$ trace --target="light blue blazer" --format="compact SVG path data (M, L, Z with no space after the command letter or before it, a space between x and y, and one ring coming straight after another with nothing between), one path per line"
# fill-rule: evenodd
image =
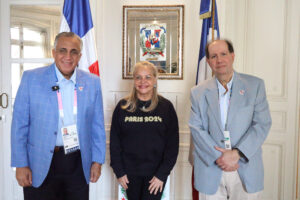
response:
M55 65L53 65L24 72L20 86L18 90L14 105L11 133L11 167L24 167L28 166L32 171L33 186L38 187L42 184L49 170L56 141L58 125L58 105L56 92L52 90L52 86L56 85L57 80L55 72ZM92 162L96 162L102 164L105 160L106 140L103 115L101 87L99 78L87 72L77 69L76 82L78 109L77 124L83 169L87 184L89 183L90 175L90 170Z
M227 127L230 132L232 148L237 148L245 155L246 159L240 159L239 164L238 173L245 188L248 193L253 193L263 190L264 178L264 174L262 156L262 145L268 134L271 124L271 118L265 91L264 81L256 77L235 72L233 79L232 91L228 113ZM223 141L224 139L221 121L218 97L218 90L216 78L212 78L191 89L191 100L192 106L189 124L195 148L193 153L194 159L195 188L202 193L209 194L215 194L221 181L222 171L214 162L221 156L221 152L214 149L215 146L225 148Z

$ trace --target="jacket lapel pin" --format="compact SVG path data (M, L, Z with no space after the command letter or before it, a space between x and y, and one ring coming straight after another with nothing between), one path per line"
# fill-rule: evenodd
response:
M79 88L78 86L79 91L83 91L83 87L81 85Z
M239 91L240 95L244 95L245 91L246 90L241 90Z

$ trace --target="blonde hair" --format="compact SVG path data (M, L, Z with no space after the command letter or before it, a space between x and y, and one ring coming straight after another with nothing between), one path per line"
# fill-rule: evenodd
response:
M138 102L137 92L134 83L130 94L126 97L123 99L127 102L125 104L121 106L121 108L130 112L135 112L138 106L137 104ZM158 71L154 64L151 63L147 61L143 61L136 63L133 70L133 76L134 78L139 68L142 67L146 66L149 70L150 69L152 74L157 81L157 79ZM149 112L153 110L157 107L158 103L158 99L157 84L153 86L153 92L150 106L146 108L142 108L141 110L145 112Z

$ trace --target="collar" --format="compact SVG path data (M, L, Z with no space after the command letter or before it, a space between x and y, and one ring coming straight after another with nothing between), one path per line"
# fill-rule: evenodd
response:
M63 82L61 81L65 81L67 80L62 74L57 67L55 63L54 66L55 64L55 71L58 82L59 83ZM76 80L77 68L75 68L74 72L71 77L70 79L74 84L74 85L76 84Z
M220 81L216 78L217 85L219 93L219 96L221 96L225 94L226 90L223 85L219 82ZM227 86L229 94L231 93L231 90L233 81L235 74L235 72L234 72L232 77L231 79L227 84Z

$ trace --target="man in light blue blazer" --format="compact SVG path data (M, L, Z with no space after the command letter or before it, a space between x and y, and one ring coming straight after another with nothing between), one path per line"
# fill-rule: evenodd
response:
M23 187L25 200L47 199L52 200L56 199L89 200L89 182L96 182L101 174L101 165L105 162L106 139L104 125L100 78L76 68L81 56L82 40L72 32L65 32L57 35L52 53L55 61L52 65L24 72L14 105L11 135L11 166L16 168L16 177L19 185Z
M264 81L256 77L244 74L238 73L233 70L234 52L231 42L227 40L217 40L209 43L206 48L206 53L207 61L215 75L212 79L207 80L191 89L191 100L192 106L190 119L189 123L195 148L193 153L194 159L195 181L195 187L199 192L199 199L211 200L218 199L228 199L232 200L251 199L260 199L261 194L264 187L264 176L262 156L262 146L268 134L271 124L271 120L270 113L266 97Z

